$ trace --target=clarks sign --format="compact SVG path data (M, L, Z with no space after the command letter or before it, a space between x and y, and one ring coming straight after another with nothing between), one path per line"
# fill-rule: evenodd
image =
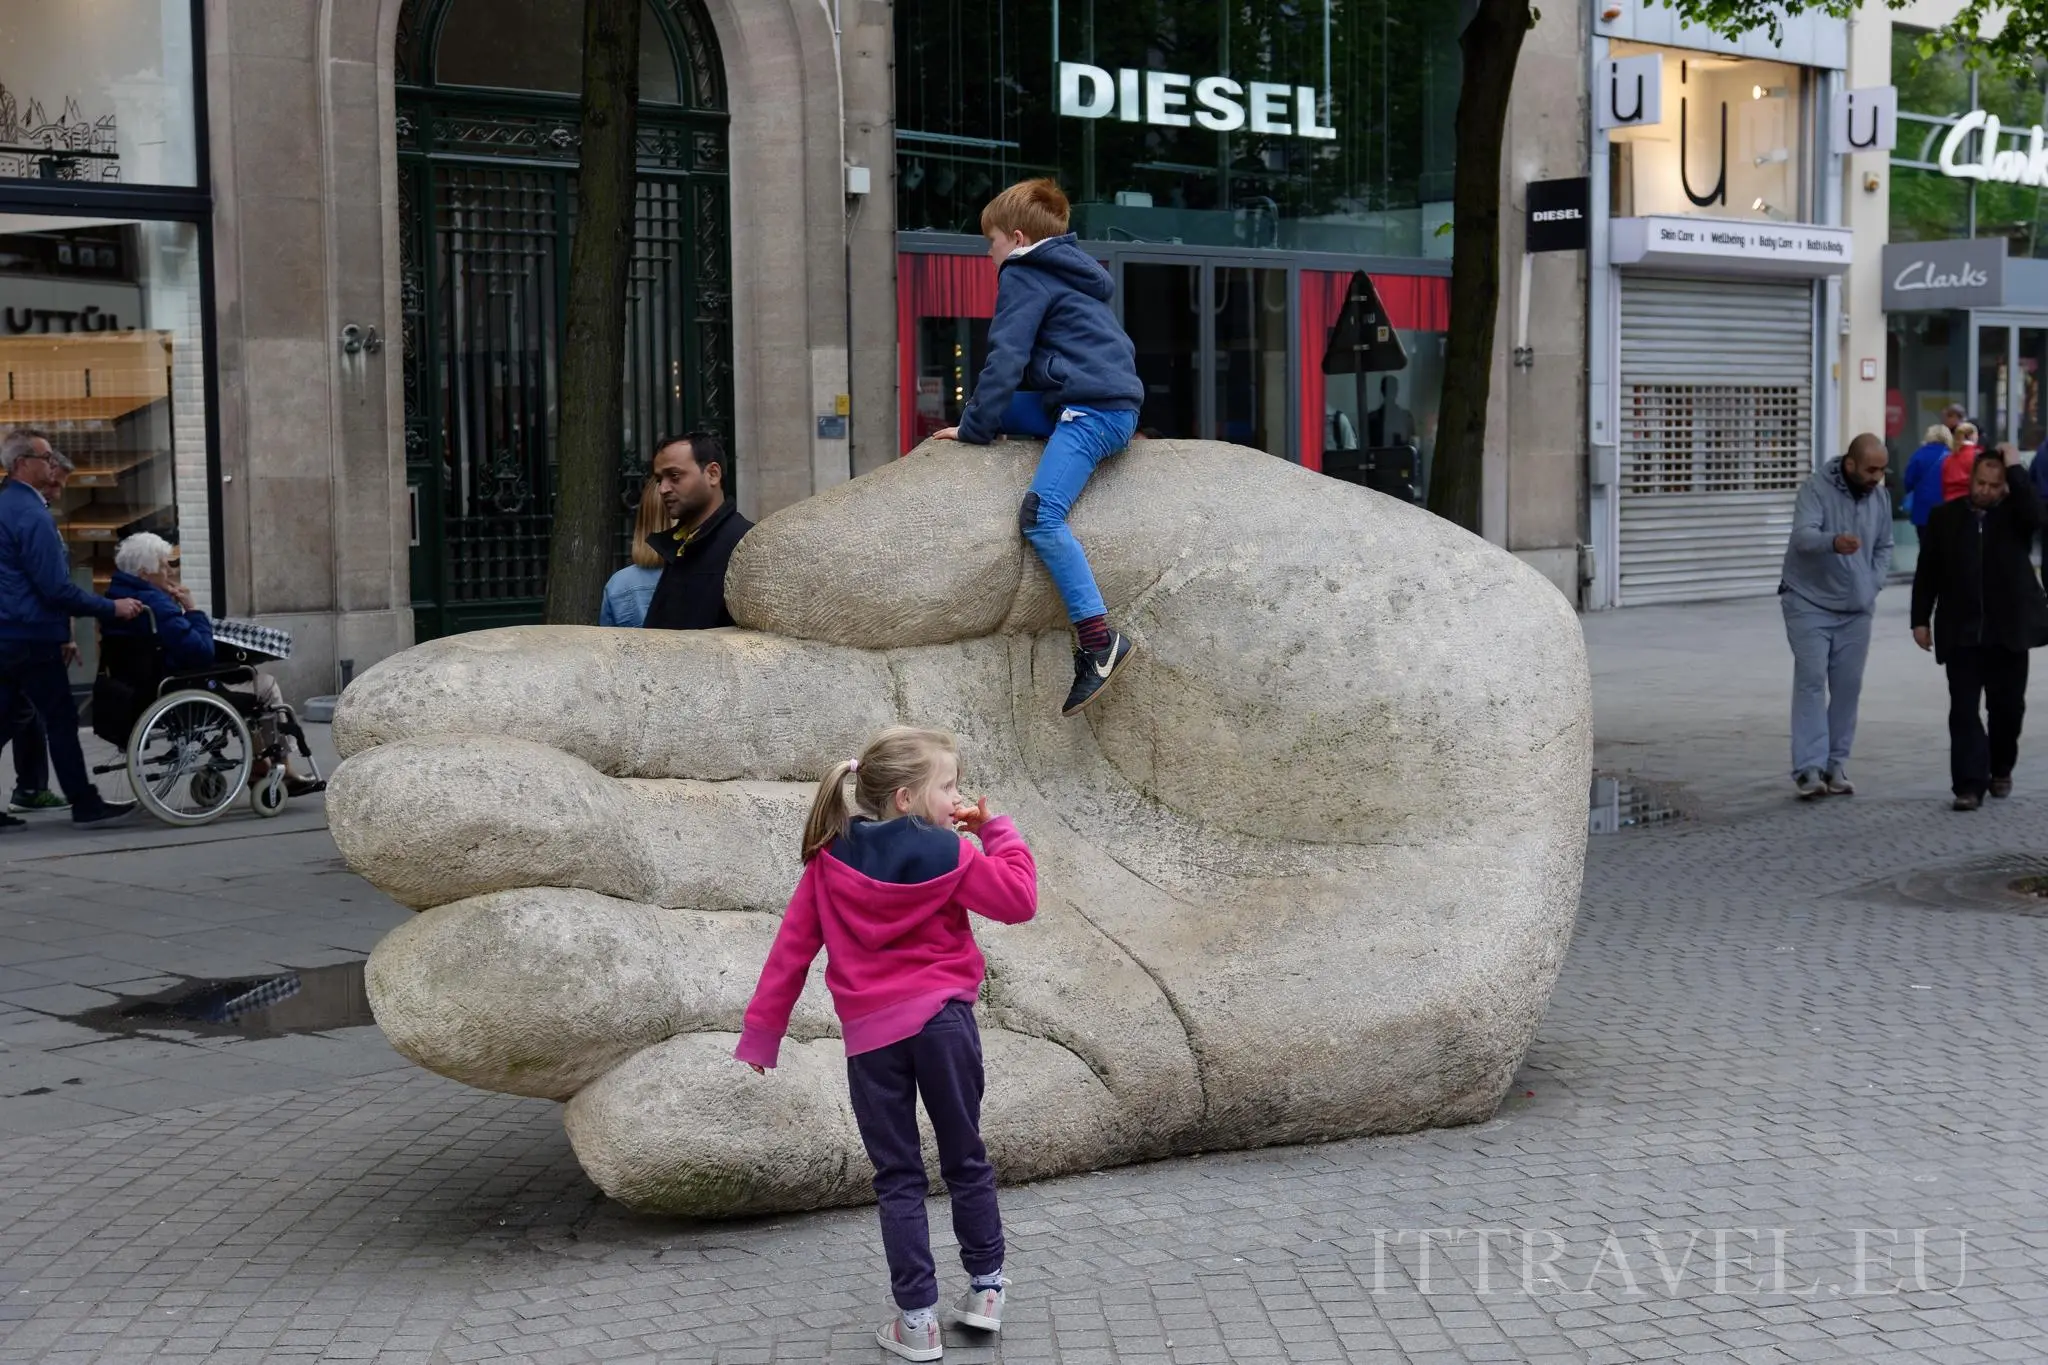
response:
M1336 135L1313 87L1254 81L1248 83L1217 75L1200 78L1158 70L1121 69L1115 72L1084 63L1061 61L1059 77L1061 115L1096 120L1114 115L1121 121L1171 127L1197 126L1217 132L1236 132L1332 140Z
M2048 186L2048 133L2038 124L2026 130L2026 149L2000 148L1999 141L2004 130L1998 117L1980 109L1960 117L1942 141L1936 165L1947 176L2041 187ZM1971 134L1981 134L1977 159L1963 161ZM2020 136L2019 130L2010 130L2013 136Z
M1889 244L1883 249L1883 306L1886 312L1930 311L1998 306L2004 303L2005 237L1938 242Z

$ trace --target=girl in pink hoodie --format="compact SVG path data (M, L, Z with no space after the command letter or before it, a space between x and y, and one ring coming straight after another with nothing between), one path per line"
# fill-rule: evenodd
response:
M1004 1244L992 1170L978 1127L984 1083L980 1039L972 1011L986 968L968 922L968 910L1005 923L1022 923L1036 913L1036 871L1031 853L1007 816L991 816L984 797L970 807L959 799L957 747L952 735L900 727L880 734L857 759L837 763L819 785L803 839L805 870L786 912L751 1003L735 1056L761 1073L775 1065L790 1015L821 945L827 952L825 979L841 1022L852 1107L872 1164L883 1238L898 1314L876 1332L880 1346L905 1360L930 1361L942 1358L937 1282L925 1211L928 1186L916 1116L920 1094L933 1126L969 1288L946 1313L958 1325L998 1332L1004 1298ZM855 783L850 813L843 788L850 777Z

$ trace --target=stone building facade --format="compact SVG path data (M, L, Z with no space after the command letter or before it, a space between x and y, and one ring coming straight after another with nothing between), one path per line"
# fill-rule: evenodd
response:
M580 5L558 0L50 0L0 38L0 142L22 149L0 156L0 306L9 385L0 421L50 423L90 472L61 508L79 577L104 576L112 543L134 528L172 533L203 606L292 630L287 692L315 695L421 637L533 618L544 568L555 354L573 203ZM1121 50L1073 3L1046 34L1033 0L989 7L1009 69L936 58L925 0L650 0L643 12L641 176L620 481L620 545L653 439L697 427L728 438L740 506L757 518L896 457L947 404L986 327L973 228L965 199L1037 169L1075 178L1078 228L1134 295L1166 285L1221 321L1147 340L1160 379L1182 375L1188 402L1147 416L1167 434L1225 435L1344 477L1426 479L1448 262L1448 113L1455 105L1455 32L1415 54L1381 45L1369 5L1274 6L1263 44L1305 116L1291 142L1209 138L1210 171L1175 149L1172 113L1123 143L1115 126L1006 106L991 117L1057 128L1055 143L974 123L1005 89L1052 89L1059 66L1092 55L1106 68L1158 66L1155 53ZM1485 527L1577 599L1585 517L1584 256L1519 257L1523 184L1586 172L1586 21L1571 10L1532 32L1517 89L1501 196L1509 225ZM1405 340L1401 361L1352 402L1352 377L1321 374L1353 277L1378 281L1376 302ZM1519 270L1532 271L1529 323L1518 319ZM921 91L961 91L945 109L926 108ZM900 118L906 91L919 93L915 128Z

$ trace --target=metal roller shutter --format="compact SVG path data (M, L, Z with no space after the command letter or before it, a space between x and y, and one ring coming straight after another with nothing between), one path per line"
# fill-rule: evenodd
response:
M1813 469L1813 285L1808 281L1699 280L1630 276L1621 289L1620 366L1620 603L1626 605L1753 596L1776 591L1797 489Z

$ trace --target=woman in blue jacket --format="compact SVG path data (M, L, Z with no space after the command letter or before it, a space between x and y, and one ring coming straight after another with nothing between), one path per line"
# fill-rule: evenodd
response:
M154 533L138 533L125 538L116 549L114 574L107 594L112 601L130 597L141 602L154 618L154 628L160 644L164 669L171 672L190 672L213 667L216 661L211 619L195 607L191 592L169 574L174 547ZM129 621L104 627L109 636L142 635L150 632L151 621L140 615Z
M212 622L206 613L196 608L193 594L172 574L173 547L159 535L145 532L127 536L116 548L114 574L107 595L114 602L130 597L143 603L150 615L103 626L103 633L112 636L148 634L152 627L151 616L166 672L192 672L213 667L216 659ZM287 708L280 686L270 673L254 670L254 693L262 709L281 713ZM325 783L293 772L286 756L286 792L298 797L324 790ZM264 775L269 760L259 757L249 779L253 782Z
M670 521L664 509L658 487L651 479L643 490L632 540L630 564L618 570L607 582L603 596L599 626L642 628L665 562L649 542L651 537L669 530Z
M1944 423L1937 423L1927 428L1923 444L1910 456L1901 480L1908 513L1916 531L1924 531L1933 510L1943 502L1941 483L1943 465L1954 449L1954 435Z

